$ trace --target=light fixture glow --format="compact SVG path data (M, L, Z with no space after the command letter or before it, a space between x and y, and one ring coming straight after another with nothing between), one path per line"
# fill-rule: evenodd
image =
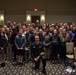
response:
M28 14L26 18L28 22L29 21L31 20L31 16L29 15Z
M45 21L45 15L41 15L41 21Z
M4 20L4 16L2 14L0 17L1 22L2 21Z

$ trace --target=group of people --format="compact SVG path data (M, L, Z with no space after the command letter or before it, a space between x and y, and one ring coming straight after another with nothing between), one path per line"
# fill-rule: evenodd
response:
M54 24L47 24L49 23L42 25L40 24L38 19L37 21L36 19L36 23L32 23L27 25L25 21L24 24L18 23L18 24L15 22L8 21L7 24L0 27L0 51L3 50L4 50L6 57L7 57L8 52L11 56L12 53L14 57L14 61L15 59L18 63L22 63L25 59L26 61L25 56L25 51L27 48L31 51L30 52L31 57L35 63L35 67L33 68L38 69L39 69L40 61L41 59L42 61L43 67L43 71L41 72L46 73L46 69L45 68L46 64L46 60L51 60L52 63L57 63L58 59L58 56L61 60L61 61L65 62L66 58L66 42L73 42L75 47L76 45L76 27L75 23L69 23L71 24L65 23L61 23L53 25Z

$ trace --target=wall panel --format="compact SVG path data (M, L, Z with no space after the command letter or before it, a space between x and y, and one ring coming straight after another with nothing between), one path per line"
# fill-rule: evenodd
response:
M25 15L16 15L10 14L12 15L5 15L5 22L9 21L9 20L13 22L16 21L18 23L23 23L24 22L26 18L25 19Z
M67 22L75 22L76 24L76 15L46 15L46 23L57 23L64 22L62 23Z

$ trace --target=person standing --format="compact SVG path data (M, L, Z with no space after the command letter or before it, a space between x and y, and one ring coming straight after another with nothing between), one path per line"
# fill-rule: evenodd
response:
M16 35L17 37L17 32L16 28L14 28L12 33L10 37L10 41L12 49L12 52L14 56L14 60L16 60L16 50L17 52L16 47L14 42L15 40Z
M19 30L19 32L17 36L15 38L15 45L17 49L16 55L17 53L18 57L18 60L16 60L20 63L24 62L23 61L24 52L26 41L26 40L25 36L22 36L23 31L21 30L23 29Z
M61 33L60 34L60 48L59 52L61 60L62 61L65 63L66 57L66 42L70 41L69 40L69 36L66 30L67 29L63 29Z
M36 20L36 23L34 27L36 28L37 27L40 29L42 29L42 25L40 24L39 20Z
M53 35L51 39L51 44L52 52L51 50L52 56L52 63L57 63L57 57L59 50L59 46L60 38L59 37L56 29L53 30Z
M6 45L5 38L3 32L0 32L0 63L1 67L4 67L5 65L5 51Z
M52 34L49 33L49 29L47 27L46 32L44 36L44 40L43 43L45 47L45 49L46 59L49 60L51 55L51 40Z

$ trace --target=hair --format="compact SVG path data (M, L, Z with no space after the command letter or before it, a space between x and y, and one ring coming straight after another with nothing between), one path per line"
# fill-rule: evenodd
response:
M66 30L65 37L66 37L66 41L68 41L70 39L68 34ZM62 40L63 34L62 32L64 31L61 32L59 38L60 36L60 40ZM64 30L64 29L63 28L63 30Z
M37 36L40 38L38 34L33 37L35 38Z

